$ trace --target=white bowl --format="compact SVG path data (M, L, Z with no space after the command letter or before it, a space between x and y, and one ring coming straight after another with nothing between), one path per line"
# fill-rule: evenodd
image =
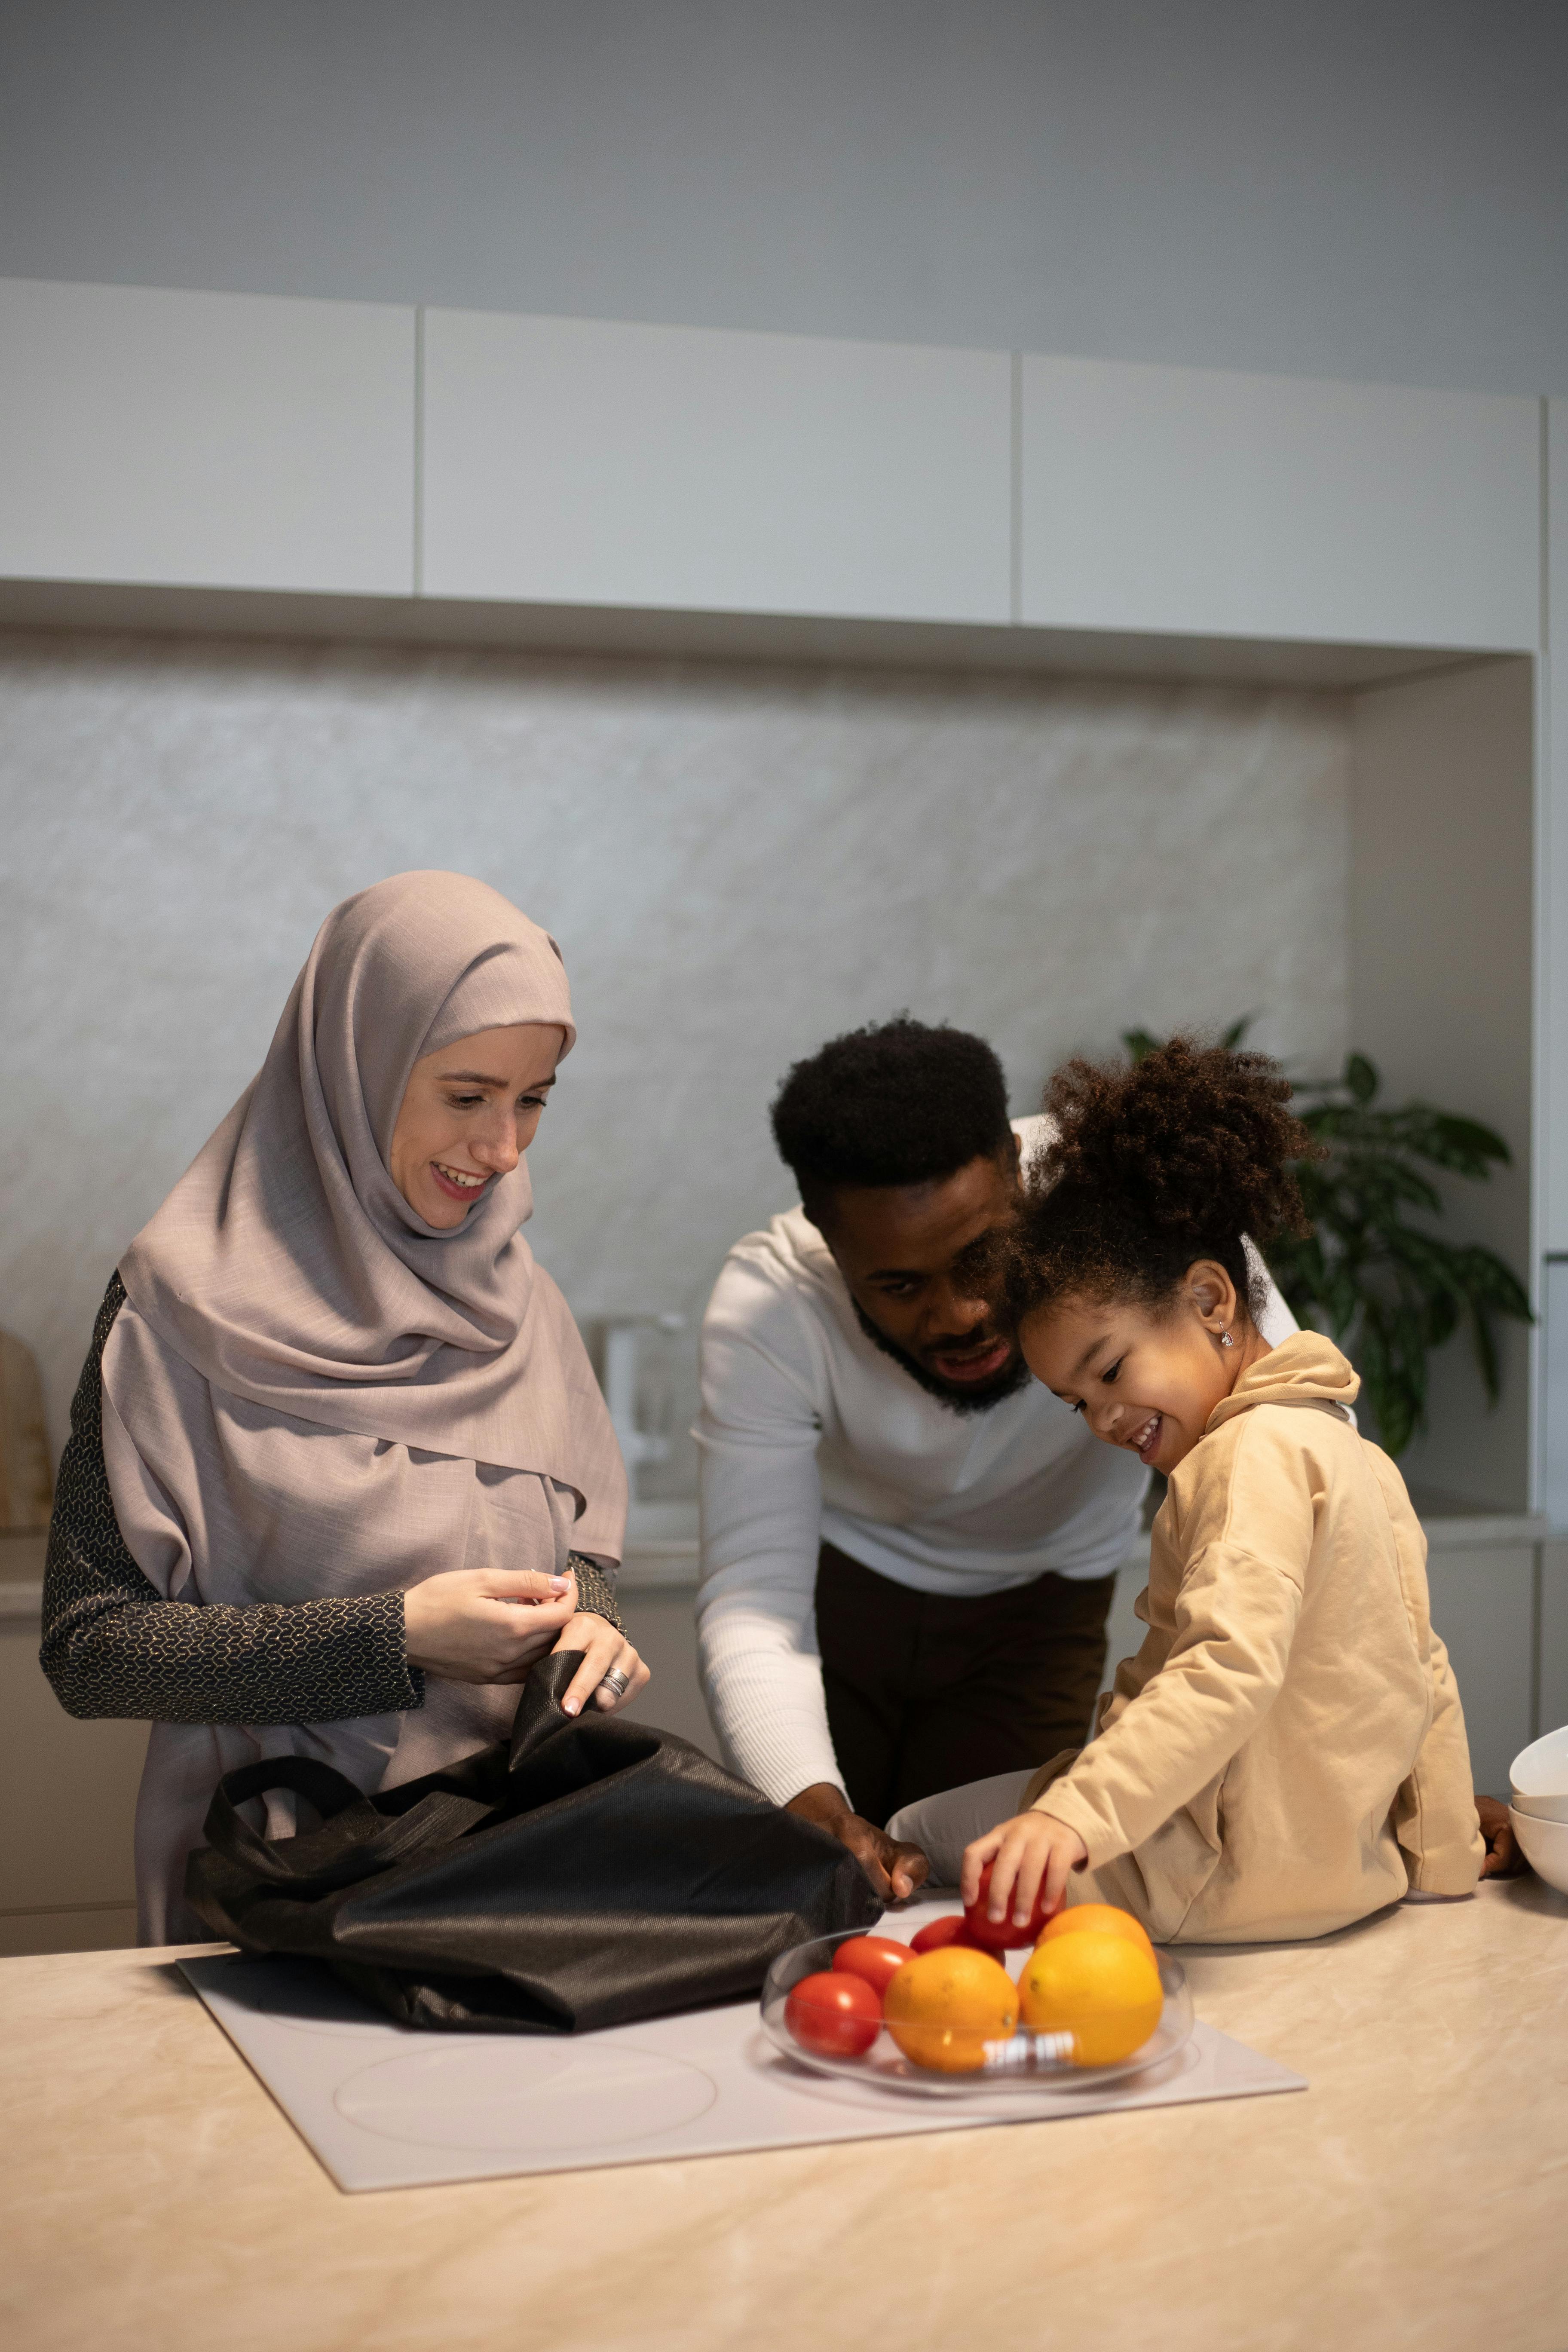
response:
M1568 1726L1542 1737L1516 1756L1510 1767L1510 1780L1514 1795L1533 1798L1568 1798Z
M1542 1820L1511 1810L1510 1818L1521 1850L1536 1873L1551 1886L1568 1895L1568 1822Z
M1526 1796L1515 1790L1512 1796L1512 1809L1537 1820L1568 1824L1568 1796Z

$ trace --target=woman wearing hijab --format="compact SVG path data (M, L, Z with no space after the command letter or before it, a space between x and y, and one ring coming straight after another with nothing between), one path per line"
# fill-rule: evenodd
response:
M184 1871L218 1777L243 1763L288 1753L322 1758L370 1792L456 1761L504 1734L530 1664L556 1648L584 1653L564 1704L618 1706L648 1679L616 1616L611 1579L621 1552L627 1487L612 1427L569 1309L521 1233L532 1206L525 1153L575 1027L556 943L486 885L452 874L415 872L363 890L329 914L290 996L261 1071L121 1260L99 1316L61 1466L46 1572L42 1664L68 1712L153 1719L135 1825L140 1936L148 1944L205 1935L183 1900ZM268 1835L292 1833L292 1799L267 1799Z

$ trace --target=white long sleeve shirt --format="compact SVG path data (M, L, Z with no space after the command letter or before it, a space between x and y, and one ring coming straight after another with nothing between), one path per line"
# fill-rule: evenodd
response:
M701 1674L709 1708L735 1769L777 1803L820 1781L843 1785L827 1721L814 1609L818 1550L825 1540L880 1574L919 1591L978 1597L1030 1581L1047 1570L1079 1580L1112 1574L1135 1539L1148 1475L1131 1454L1095 1441L1083 1421L1037 1381L984 1412L958 1412L924 1390L862 1331L842 1276L819 1232L797 1207L738 1242L727 1256L705 1316L701 1339L701 1412L694 1432L700 1454L701 1575L697 1604ZM1272 1285L1263 1331L1274 1345L1298 1327ZM1043 1141L1044 1119L1016 1122L1026 1156Z

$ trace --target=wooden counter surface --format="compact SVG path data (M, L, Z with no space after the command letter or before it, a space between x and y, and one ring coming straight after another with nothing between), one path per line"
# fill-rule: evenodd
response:
M859 2345L984 2352L1561 2352L1568 2343L1568 1901L1532 1879L1488 1887L1466 1905L1408 1906L1320 1945L1185 1954L1199 2014L1310 2078L1307 2094L786 2152L352 2197L338 2191L162 1952L111 1952L0 1961L0 2335L13 2352L834 2352Z

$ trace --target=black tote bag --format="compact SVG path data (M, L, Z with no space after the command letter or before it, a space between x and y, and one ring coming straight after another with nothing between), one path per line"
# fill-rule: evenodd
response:
M510 1742L371 1798L321 1760L288 1756L237 1769L220 1780L204 1825L209 1843L188 1857L185 1896L207 1925L247 1951L317 1958L406 2025L446 2030L580 2032L754 1993L773 1957L806 1937L874 1924L883 1908L858 1863L828 1834L774 1806L680 1738L591 1709L571 1719L558 1704L581 1657L563 1652L535 1667L523 1685ZM269 1843L245 1822L238 1807L272 1788L304 1795L322 1816L320 1828Z

